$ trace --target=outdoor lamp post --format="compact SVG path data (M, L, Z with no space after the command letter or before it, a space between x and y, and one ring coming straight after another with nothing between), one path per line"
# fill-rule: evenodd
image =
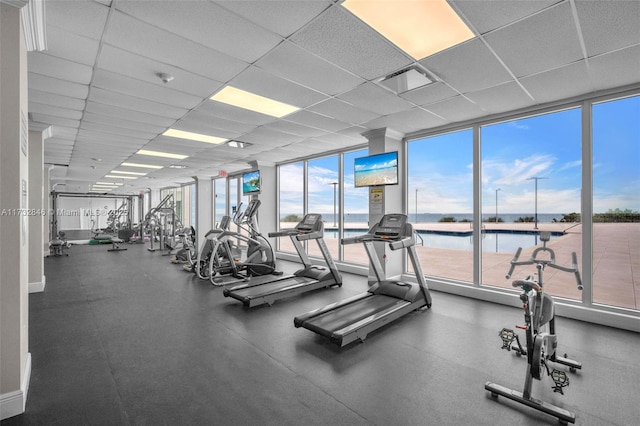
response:
M538 211L537 207L538 203L538 198L537 194L538 188L538 180L543 179L548 179L545 177L533 177L526 179L529 180L534 180L535 182L535 191L534 220L534 229L538 229L538 215L537 211Z

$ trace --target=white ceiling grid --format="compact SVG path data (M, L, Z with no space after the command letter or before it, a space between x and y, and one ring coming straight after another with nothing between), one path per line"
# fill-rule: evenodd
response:
M365 144L361 132L385 126L406 133L538 105L609 88L640 84L640 2L635 0L603 1L577 0L448 0L476 35L473 39L416 62L341 6L341 0L150 1L138 0L59 0L46 2L48 51L29 53L29 113L32 121L52 125L53 136L45 141L45 163L57 165L52 172L53 180L69 191L84 192L124 161L162 165L181 164L186 169L133 169L148 173L148 177L125 181L124 192L185 182L192 176L216 176L219 170L236 171L248 168L248 161L283 162L318 153ZM280 119L213 101L208 99L227 84L301 108L296 112ZM435 79L434 83L398 95L379 85L379 79L409 66L417 66ZM168 127L251 143L245 150L161 136ZM190 155L185 161L135 154L141 148ZM164 84L156 73L168 73L175 79Z

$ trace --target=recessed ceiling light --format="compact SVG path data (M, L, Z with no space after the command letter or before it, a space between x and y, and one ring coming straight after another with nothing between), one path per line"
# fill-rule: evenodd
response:
M155 156L167 158L182 159L188 158L188 156L187 155L175 154L157 151L145 150L139 150L136 154L152 156Z
M188 167L184 165L179 165L176 164L168 166L169 168L174 169L185 169Z
M108 175L103 176L106 178L127 179L136 179L139 177L128 176L124 176Z
M126 174L130 175L143 176L147 174L148 173L135 172L127 171L123 171L113 170L109 173L122 174Z
M190 140L214 144L220 144L228 140L227 138L223 138L219 137L196 133L173 129L169 129L162 134L165 136Z
M145 168L156 169L162 169L163 167L164 166L153 165L138 163L123 162L120 166L133 167Z
M123 184L124 183L107 182L103 182L99 181L94 184L94 186L100 185L113 186L122 186Z
M279 118L287 115L300 109L300 108L249 92L231 86L227 86L210 98L212 100L217 101L231 105Z
M407 0L403 1L393 0L345 0L342 5L367 24L416 60L421 59L473 38L474 34L451 7L446 0L435 0L423 1Z

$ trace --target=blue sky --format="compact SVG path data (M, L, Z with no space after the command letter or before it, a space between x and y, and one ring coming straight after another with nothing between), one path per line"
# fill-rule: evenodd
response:
M535 177L544 178L538 180L538 213L568 213L580 211L582 179L581 110L579 108L482 127L482 182L483 214L494 213L497 190L499 212L534 215ZM595 105L593 109L593 159L594 213L618 208L640 211L640 96ZM423 213L471 213L473 208L472 131L466 130L409 143L409 176L408 203L412 213L415 209L415 190L418 189L418 212ZM309 208L324 214L333 212L333 183L338 181L337 156L309 161ZM282 169L281 212L302 212L302 162ZM345 154L345 211L352 213L366 213L368 209L368 193L366 188L353 188L353 159L367 154L366 150Z

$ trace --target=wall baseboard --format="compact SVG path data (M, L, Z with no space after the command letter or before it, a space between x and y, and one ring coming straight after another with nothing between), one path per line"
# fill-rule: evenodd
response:
M45 288L46 282L46 278L43 274L41 282L35 282L29 283L29 293L34 293L43 292Z
M0 420L2 420L24 413L25 410L27 397L31 371L31 354L28 352L21 389L3 394L0 395Z

